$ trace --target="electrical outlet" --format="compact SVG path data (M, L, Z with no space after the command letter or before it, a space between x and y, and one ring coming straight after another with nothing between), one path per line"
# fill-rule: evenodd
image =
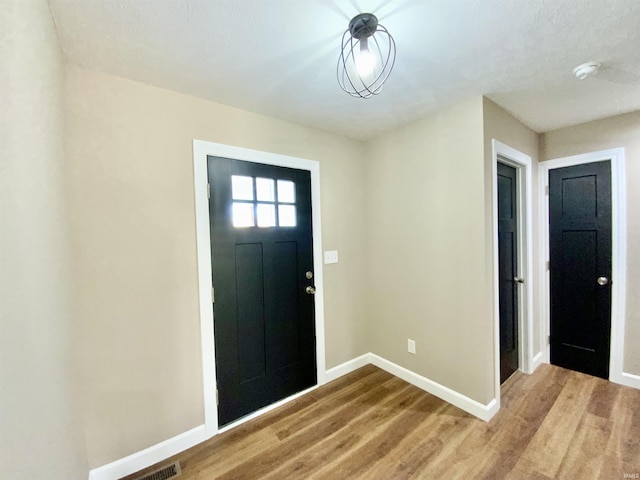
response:
M407 351L412 354L416 354L416 344L414 340L408 339L407 342Z

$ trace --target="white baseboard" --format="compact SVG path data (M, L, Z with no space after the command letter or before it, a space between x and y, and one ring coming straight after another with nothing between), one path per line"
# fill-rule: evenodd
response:
M329 382L358 369L368 364L372 364L465 411L485 421L489 421L497 412L499 408L498 400L494 399L486 406L462 394L420 375L372 353L367 353L330 369L326 371L325 380ZM126 457L90 471L88 480L116 480L146 468L207 440L205 425L200 426ZM315 389L315 387L291 397L277 404L257 412L252 417L258 416L294 398ZM630 386L636 381L636 389L640 383L640 377L628 374L623 374L629 383L623 383ZM536 359L541 357L540 353L534 360L534 365ZM220 431L227 430L230 426Z
M151 466L181 452L206 440L205 426L201 425L181 434L128 456L98 468L92 469L89 473L89 480L116 480Z
M544 356L542 351L539 351L533 358L531 364L531 371L527 373L531 374L542 364L544 359L543 356Z
M384 370L453 405L485 421L489 421L497 412L499 408L499 402L495 399L491 400L486 406L460 393L431 380L374 354L371 354L371 363Z
M325 381L329 382L354 371L372 362L371 361L371 353L367 353L348 361L341 364L326 371L325 377Z
M622 372L621 371L620 375L611 376L610 381L633 388L640 389L640 376L628 373Z

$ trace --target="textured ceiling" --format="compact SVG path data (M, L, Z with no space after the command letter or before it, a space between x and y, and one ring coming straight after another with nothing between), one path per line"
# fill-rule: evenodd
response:
M187 0L49 0L67 62L305 125L357 138L366 139L474 95L486 95L538 132L640 109L640 0ZM352 16L364 11L375 13L397 42L397 63L381 95L367 100L352 98L340 90L336 80L336 66L342 34ZM593 60L603 63L599 76L580 81L572 75L573 66Z

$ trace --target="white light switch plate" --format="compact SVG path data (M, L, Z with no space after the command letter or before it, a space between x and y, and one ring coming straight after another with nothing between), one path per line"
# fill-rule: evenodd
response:
M331 264L338 263L338 251L325 251L324 254L324 263L327 264Z

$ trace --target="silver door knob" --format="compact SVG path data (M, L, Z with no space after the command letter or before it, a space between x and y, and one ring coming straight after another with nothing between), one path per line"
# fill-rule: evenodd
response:
M597 282L599 285L604 286L608 284L609 283L609 279L607 277L601 276L602 277L598 277Z
M514 283L524 284L524 279L520 277L514 277L513 282L514 280Z
M307 286L305 290L306 293L310 295L314 295L316 293L316 289L312 286Z

